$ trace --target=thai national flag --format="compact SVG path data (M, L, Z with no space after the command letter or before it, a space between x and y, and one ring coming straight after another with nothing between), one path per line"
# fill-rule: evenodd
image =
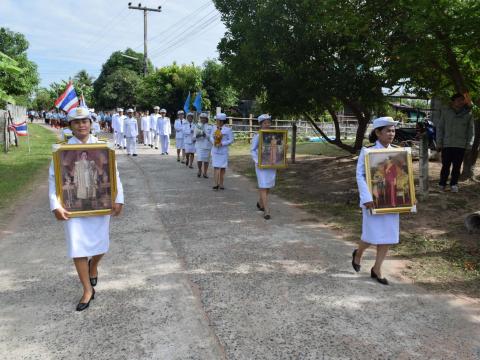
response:
M69 82L64 92L55 102L55 106L67 112L68 112L72 109L79 106L79 100L77 96L76 92L73 86L72 82Z
M12 124L10 127L10 129L16 133L18 137L19 136L28 136L28 130L27 123L25 122L18 124Z

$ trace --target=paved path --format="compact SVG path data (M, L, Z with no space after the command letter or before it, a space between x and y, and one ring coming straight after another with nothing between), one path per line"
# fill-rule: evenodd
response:
M368 270L372 264L373 254L368 255L360 275L354 273L350 264L351 245L337 239L310 216L278 198L273 198L273 220L267 223L255 209L256 196L254 185L238 175L228 173L225 191L211 191L211 180L196 178L196 172L157 152L142 149L138 158L118 157L120 174L125 189L127 205L123 216L112 221L111 250L101 264L96 297L88 310L78 313L73 310L81 294L73 264L66 257L62 225L55 221L48 211L46 183L41 184L28 203L21 205L21 220L0 232L0 359L367 359L480 359L480 306L475 302L465 303L451 296L433 295L417 287L391 278L392 286L385 287L370 280Z

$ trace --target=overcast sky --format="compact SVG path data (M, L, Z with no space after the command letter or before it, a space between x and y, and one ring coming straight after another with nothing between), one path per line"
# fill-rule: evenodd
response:
M143 11L127 9L129 1L117 0L0 0L0 25L25 35L30 44L28 52L29 59L38 64L42 86L48 86L51 82L69 78L83 68L94 77L98 76L102 65L112 52L129 47L139 52L143 52ZM148 56L156 67L170 64L175 61L180 64L194 63L200 66L207 58L218 58L216 46L226 30L211 0L147 0L140 3L154 8L162 5L162 12L148 12ZM139 5L137 0L131 5Z

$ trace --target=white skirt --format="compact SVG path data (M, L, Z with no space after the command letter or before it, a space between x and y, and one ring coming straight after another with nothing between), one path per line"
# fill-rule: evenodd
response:
M196 151L195 144L190 144L184 143L184 148L186 153L195 153Z
M228 166L228 154L224 155L225 154L217 154L213 152L212 153L212 166L216 168L227 168Z
M196 149L197 157L197 161L205 162L209 162L210 158L210 154L211 150L209 149Z
M274 187L275 186L276 174L276 169L261 169L256 165L255 167L258 185L259 190L260 189L270 189Z
M367 243L375 245L398 244L399 242L399 214L389 214L371 215L369 211L366 208L362 208L362 231L361 240Z
M176 138L176 148L179 149L184 149L184 139L182 138Z
M65 231L67 247L67 253L70 258L86 257L103 254L109 251L109 233L110 215L104 216L84 217L68 219L65 223Z

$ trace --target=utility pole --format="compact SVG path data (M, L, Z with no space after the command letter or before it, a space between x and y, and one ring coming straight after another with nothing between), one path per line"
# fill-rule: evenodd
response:
M141 3L138 4L138 6L132 6L131 2L128 3L128 8L130 9L139 10L143 10L144 14L144 70L144 76L148 75L147 74L147 58L148 60L147 51L147 13L148 11L161 12L161 6L158 6L158 8L149 8L145 6L142 7Z

